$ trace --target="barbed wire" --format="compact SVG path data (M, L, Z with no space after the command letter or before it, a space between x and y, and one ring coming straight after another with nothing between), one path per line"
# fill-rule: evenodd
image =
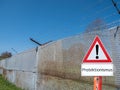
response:
M102 27L102 30L110 28L116 26L120 25L120 19L113 21L106 24L104 24L94 28L92 29L96 29L100 27L101 29ZM102 12L106 12L108 10L113 7L112 4L108 6L95 12L94 14L90 15L89 15L81 20L82 23L85 22L86 19L88 21L88 18L96 16L97 18L96 14L98 14ZM112 14L107 15L101 18L105 20L117 15L119 13L113 12L112 13ZM80 24L80 27L84 27L88 25L86 24ZM118 1L117 4L120 4L120 1ZM100 3L102 2L98 2L96 5L99 3ZM92 9L95 5L91 7ZM103 0L102 1L103 3ZM90 8L89 9L90 11ZM89 24L90 23L88 23L88 24Z
M110 15L103 17L102 16L102 20L103 18L104 20L116 15L118 14L114 12L115 13L113 13ZM80 27L82 27L87 26L85 24L81 24ZM113 22L114 22L114 21L113 20ZM89 23L88 22L88 24L89 24Z
M110 28L115 26L119 26L120 24L120 19L118 20L117 20L107 24L102 24L99 26L94 27L89 29L90 30L86 32L88 32L100 30L102 31ZM85 31L86 31L86 30L85 29Z
M96 16L97 18L96 14L101 14L99 13L105 12L109 9L112 8L112 5L110 5L102 9L96 11L90 15L88 16L83 18L82 20L87 20L88 18L95 17ZM120 2L116 2L119 4L120 4Z
M83 22L84 22L90 18L92 17L97 18L96 14L98 14L102 12L107 12L105 11L109 9L113 7L112 6L111 4L110 6L108 6L98 11L97 11L93 14L86 17L81 20ZM110 18L111 16L118 15L116 14L118 13L114 12L110 15L108 15L104 17L102 17L104 20ZM119 4L120 4L120 0L119 2L116 3ZM83 26L85 25L80 25Z
M114 6L118 13L119 15L120 13L120 9L119 9L117 4L119 3L117 3L113 0L112 1L112 2Z

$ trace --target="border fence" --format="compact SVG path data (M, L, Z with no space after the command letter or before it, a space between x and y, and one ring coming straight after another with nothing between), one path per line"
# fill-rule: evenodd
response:
M114 76L110 77L103 77L103 90L119 90L120 84L120 30L119 28L116 34L116 31L117 27L115 27L102 31L94 31L86 33L78 34L80 35L72 36L67 38L52 42L34 49L29 50L15 55L10 58L5 59L1 61L0 62L0 72L6 79L20 87L26 90L93 90L93 77L81 77L80 69L82 60L87 51L95 36L98 35L101 39L105 46L113 61L114 67Z

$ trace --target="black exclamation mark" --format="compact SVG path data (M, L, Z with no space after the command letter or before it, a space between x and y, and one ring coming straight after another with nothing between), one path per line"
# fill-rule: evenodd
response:
M99 59L98 53L99 51L99 45L96 45L96 59Z

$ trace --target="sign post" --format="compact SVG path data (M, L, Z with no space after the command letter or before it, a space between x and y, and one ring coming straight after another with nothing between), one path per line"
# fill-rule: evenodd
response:
M102 90L102 76L95 76L94 79L94 90Z
M88 51L83 60L81 67L81 76L94 76L94 90L102 90L102 76L113 76L113 67L112 60L106 50L102 42L98 36L96 36Z

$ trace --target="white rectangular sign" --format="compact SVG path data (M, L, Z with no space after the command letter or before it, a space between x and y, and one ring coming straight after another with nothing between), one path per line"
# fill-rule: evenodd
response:
M111 63L83 63L81 67L81 76L113 76L113 64Z

